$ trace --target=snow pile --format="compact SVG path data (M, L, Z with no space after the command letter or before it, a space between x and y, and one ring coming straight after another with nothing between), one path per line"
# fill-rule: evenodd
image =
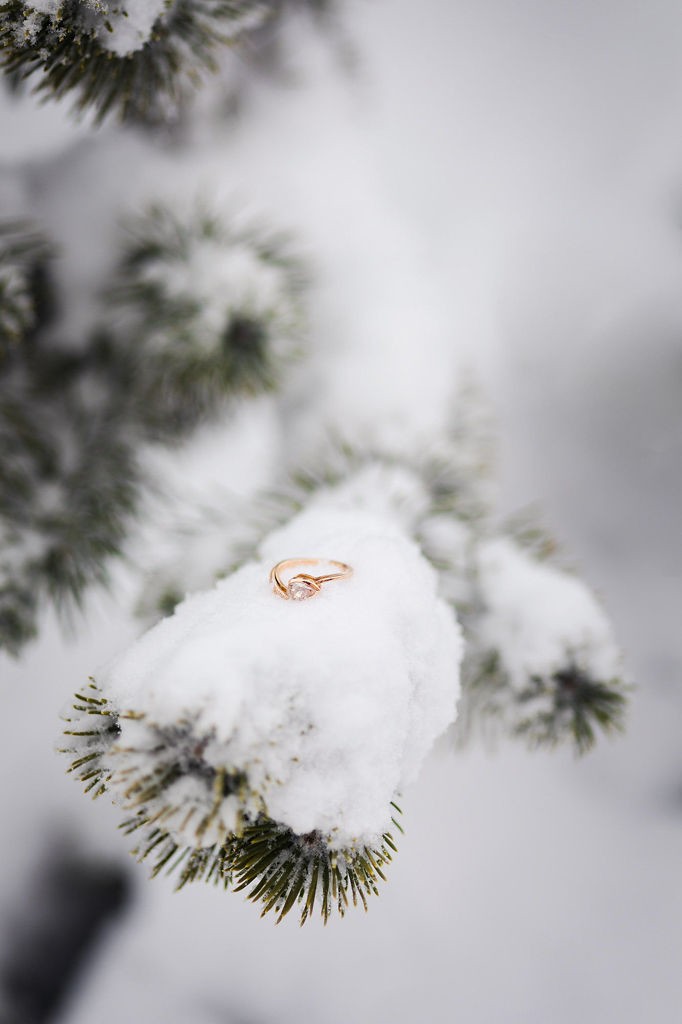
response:
M144 721L121 720L122 734L110 758L114 791L126 789L126 757L117 752L132 747L153 746L154 734L190 721L193 735L202 739L201 756L211 767L246 772L249 790L262 796L268 815L302 834L319 829L336 848L374 840L389 826L392 798L415 777L433 742L455 718L462 640L451 609L437 595L437 576L416 547L392 520L357 511L307 510L267 539L258 562L251 562L207 592L189 598L149 632L97 682L116 707L145 715ZM353 578L326 583L319 595L302 602L285 601L272 592L267 576L274 562L297 555L338 559L354 566ZM197 780L183 778L172 797L189 805L197 798ZM220 809L221 828L229 829L236 822L237 802L231 795ZM214 793L206 791L209 808ZM155 766L150 752L148 770Z
M275 492L267 489L277 472L279 427L270 398L241 408L238 421L226 419L219 428L214 423L171 451L155 448L145 454L144 469L151 482L139 531L129 547L130 560L144 584L137 611L149 625L189 593L212 586L217 578L241 564L272 530L291 518L294 509L304 504L321 516L326 509L367 512L394 520L407 534L414 537L430 512L431 499L424 484L412 470L372 460L354 467L343 452L333 448L315 481L318 489L311 493L288 479ZM340 483L323 486L319 480L338 476Z
M478 557L480 594L485 611L476 627L481 648L498 651L511 686L520 691L526 688L529 679L550 677L570 665L596 680L609 680L621 675L620 656L607 618L594 596L580 580L528 555L511 540L499 538L480 545Z

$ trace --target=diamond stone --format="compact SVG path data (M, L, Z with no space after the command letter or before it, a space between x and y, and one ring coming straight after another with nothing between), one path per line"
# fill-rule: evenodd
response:
M301 578L294 577L287 583L287 592L290 599L297 601L304 600L311 597L317 592L317 588L309 581Z

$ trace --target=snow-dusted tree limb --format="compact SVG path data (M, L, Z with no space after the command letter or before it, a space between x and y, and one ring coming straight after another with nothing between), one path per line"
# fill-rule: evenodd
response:
M263 542L258 557L208 591L186 600L98 678L97 687L78 697L68 729L73 770L97 793L108 789L130 815L123 826L143 833L136 852L155 859L155 870L179 871L179 884L199 878L251 887L249 894L281 917L297 905L304 921L317 901L325 921L334 906L343 914L349 903L366 903L395 848L396 800L405 785L412 781L432 743L455 718L461 640L455 616L437 592L437 575L403 529L400 513L379 492L371 492L370 509L341 488L313 503ZM355 574L304 605L283 601L273 593L267 575L273 563L301 548L352 563Z
M165 119L176 111L188 89L200 82L202 72L213 69L216 48L235 42L244 32L261 24L276 6L273 0L4 0L0 5L0 51L5 72L22 78L40 74L36 89L45 96L60 97L74 92L79 111L92 108L100 121L113 111L122 119Z
M131 555L139 565L144 587L139 610L148 625L169 612L188 593L208 587L255 556L266 537L320 498L338 493L350 507L376 506L393 511L439 573L441 591L451 602L466 602L469 596L468 551L476 531L485 531L489 513L493 448L490 417L475 389L464 386L438 443L403 445L399 453L379 441L351 442L319 432L318 455L275 476L270 485L247 498L236 498L228 488L211 487L203 503L198 503L193 490L187 488L188 465L198 462L201 475L202 454L195 453L192 438L185 445L179 471L162 470L167 492L163 508L163 527L158 526L153 508L145 518L148 528L132 540ZM159 545L159 529L163 529L163 544Z
M457 616L464 626L464 692L461 699L465 725L493 713L508 733L539 742L573 740L580 751L588 748L596 728L617 726L623 706L617 654L603 613L582 583L522 550L511 537L495 538L484 510L485 472L481 445L457 428L430 457L404 457L337 445L319 470L296 473L286 490L259 498L239 521L225 519L213 569L224 576L212 589L188 597L97 679L96 688L79 699L70 727L72 768L97 793L109 791L130 814L123 827L143 835L134 852L177 874L180 885L199 878L245 888L280 918L297 906L304 921L318 902L323 918L372 892L395 845L392 808L438 735L454 721L462 651ZM280 601L266 581L271 565L298 552L352 563L356 573L302 606ZM481 669L494 657L498 667L492 701ZM163 591L183 585L164 576Z
M474 598L467 619L471 638L465 671L466 682L463 720L475 728L492 724L511 735L524 738L533 746L552 746L568 741L582 754L594 744L599 729L608 732L622 728L625 708L625 689L622 683L622 663L607 619L591 591L576 576L527 551L512 537L499 537L481 542L475 555Z
M78 349L59 340L59 323L44 329L50 302L46 264L49 248L38 232L12 224L0 232L0 342L9 345L0 361L0 646L15 654L35 634L38 615L46 601L67 612L80 604L88 584L107 581L110 558L120 556L139 504L139 453L145 446L189 431L235 396L246 396L277 387L285 367L297 352L303 329L303 273L286 240L275 232L226 221L198 207L183 220L161 205L133 221L115 282L116 309L102 310L99 325Z
M152 434L185 431L231 395L251 395L277 388L288 363L301 354L305 325L303 293L307 277L288 237L236 215L217 214L205 202L183 211L156 202L141 215L125 220L125 238L119 267L109 291L110 316L118 342L131 359L131 383L139 412Z
M621 661L604 610L579 577L552 562L553 542L541 530L497 525L489 507L490 437L473 396L462 394L459 413L437 450L399 459L393 454L333 444L316 468L297 471L279 488L248 502L207 509L192 521L179 519L176 542L157 565L147 563L148 577L142 608L163 615L184 595L183 578L193 577L193 586L208 586L214 577L230 573L255 554L267 533L311 505L342 498L351 506L381 499L399 515L406 533L418 542L424 555L438 571L441 594L451 603L465 630L466 644L458 733L462 739L478 727L525 739L533 746L567 742L583 753L594 743L598 732L620 729L626 704Z
M88 584L106 579L108 558L119 553L135 505L137 471L121 393L110 387L114 367L96 345L81 357L44 346L38 340L16 348L0 367L0 447L3 453L0 474L0 645L14 655L36 633L38 615L46 600L66 613L79 605Z

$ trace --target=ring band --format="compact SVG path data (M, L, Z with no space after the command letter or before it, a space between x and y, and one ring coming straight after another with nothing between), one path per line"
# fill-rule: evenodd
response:
M291 558L278 562L270 572L269 579L275 593L284 599L299 601L313 596L321 590L323 584L352 576L353 568L347 564L336 560L316 558ZM281 578L281 573L290 568L301 566L312 566L320 564L330 565L339 568L338 572L314 576L304 573L299 573L293 576L286 582Z

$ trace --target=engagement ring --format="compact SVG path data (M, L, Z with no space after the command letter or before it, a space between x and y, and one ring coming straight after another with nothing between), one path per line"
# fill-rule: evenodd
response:
M328 559L312 558L294 558L281 561L274 566L269 576L274 592L284 599L299 601L309 598L320 592L323 584L341 579L348 578L354 573L352 567L342 562ZM292 576L285 582L280 575L288 569L300 566L313 566L319 564L337 567L339 571L316 576L300 573Z

